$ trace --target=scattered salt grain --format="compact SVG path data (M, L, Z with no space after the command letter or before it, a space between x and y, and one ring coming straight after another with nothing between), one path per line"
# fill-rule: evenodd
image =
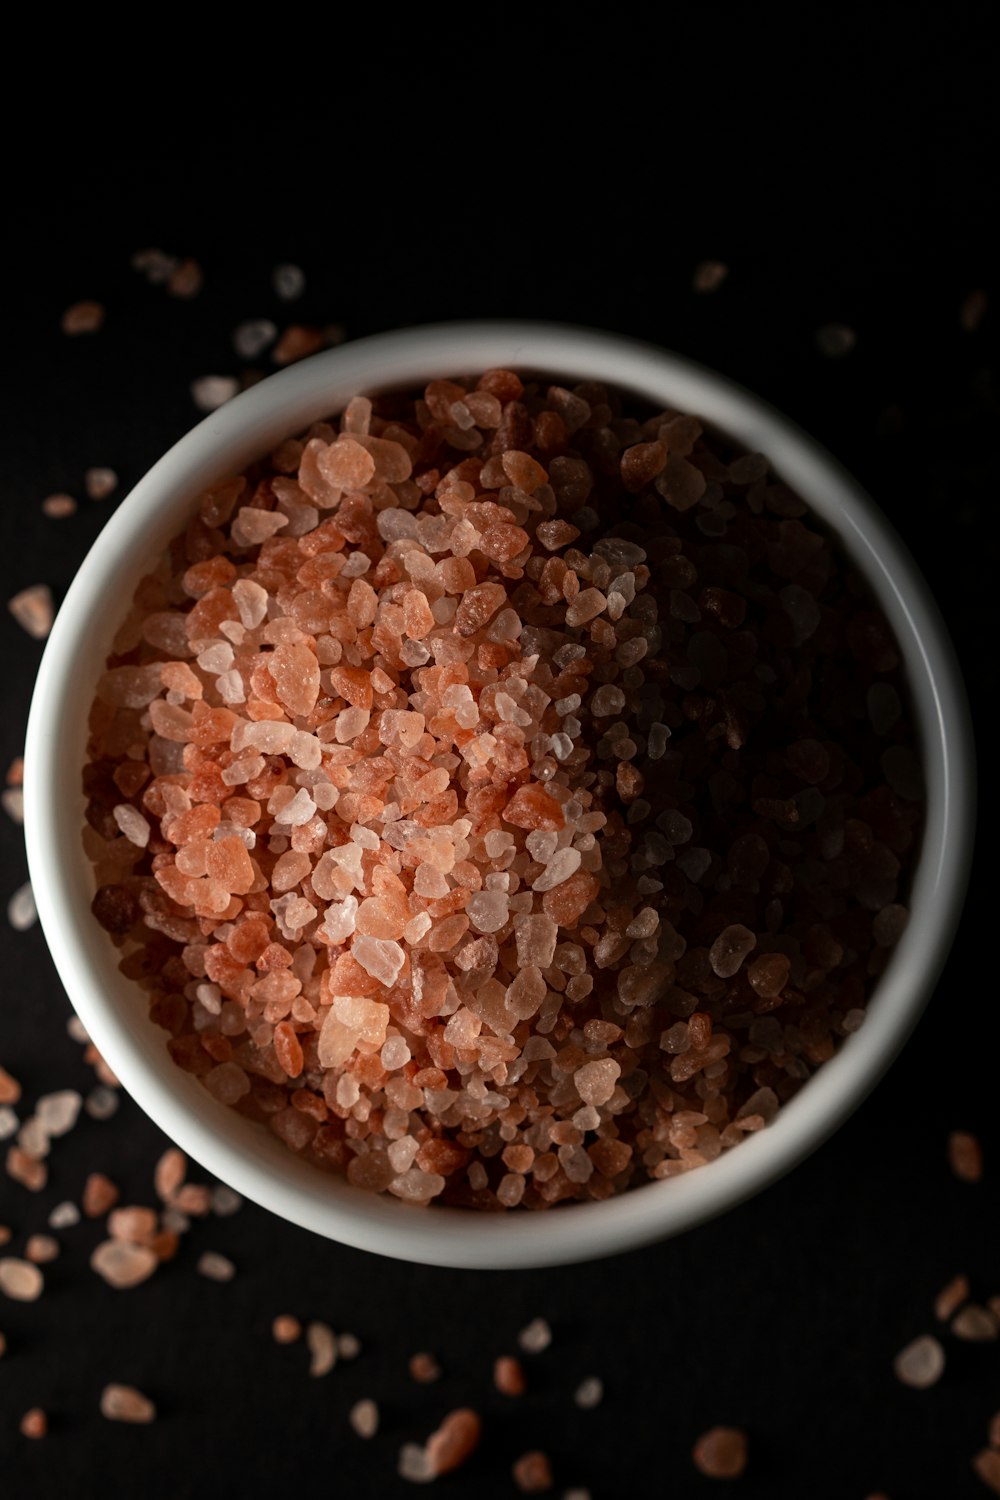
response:
M355 1433L363 1439L371 1439L377 1434L379 1423L379 1410L377 1404L369 1398L363 1398L355 1403L351 1408L348 1415L348 1420Z
M945 1368L945 1353L939 1341L932 1336L926 1335L917 1338L905 1347L896 1357L894 1364L895 1374L901 1383L919 1389L929 1388L939 1380Z
M989 1488L1000 1496L1000 1453L989 1447L980 1451L972 1460L972 1466L979 1479Z
M745 1472L748 1459L748 1445L746 1433L739 1429L717 1425L698 1438L692 1451L693 1462L699 1471L710 1478L723 1479L738 1478Z
M970 1342L988 1342L996 1340L1000 1331L997 1318L989 1308L970 1303L957 1313L951 1323L951 1331L957 1337Z
M216 375L205 375L192 382L190 388L191 397L196 407L201 411L209 413L217 409L233 398L238 393L239 383L235 377Z
M324 1376L334 1368L337 1360L337 1351L335 1335L328 1325L319 1321L311 1321L306 1326L306 1342L310 1356L309 1375L318 1378Z
M219 1217L228 1217L236 1213L243 1205L242 1197L225 1184L217 1184L211 1190L211 1212Z
M520 1361L511 1356L499 1356L494 1363L493 1377L496 1389L502 1394L515 1397L523 1394L526 1388L526 1379Z
M156 1405L134 1386L111 1383L103 1388L100 1399L100 1412L108 1420L139 1424L151 1423L156 1417Z
M963 1131L955 1131L949 1135L947 1148L949 1164L954 1175L962 1181L969 1183L977 1183L983 1175L983 1153L979 1140L971 1133Z
M84 1101L84 1109L89 1117L99 1121L109 1120L118 1110L120 1106L120 1096L115 1090L104 1085L100 1085L92 1090L86 1097Z
M298 1318L288 1314L283 1314L275 1317L272 1323L272 1335L276 1343L286 1345L295 1342L302 1336L302 1326Z
M34 1234L28 1237L25 1248L25 1259L39 1265L48 1263L58 1258L60 1247L58 1241L51 1236L40 1234Z
M0 1105L0 1141L8 1139L17 1132L19 1124L18 1116L8 1105Z
M272 273L272 285L277 296L283 301L293 301L298 299L302 294L305 288L305 275L302 269L295 264L283 263L276 266Z
M51 629L55 613L53 596L47 584L35 584L22 590L8 601L8 609L15 619L29 635L38 640L46 639Z
M711 293L719 288L728 275L728 266L720 260L706 260L701 262L696 266L693 278L693 287L696 292L703 293Z
M24 1437L33 1440L42 1439L48 1432L48 1418L43 1409L36 1407L28 1410L22 1417L19 1424L19 1430Z
M200 1255L196 1265L197 1273L208 1279L222 1283L231 1281L237 1272L234 1263L225 1256L217 1252L205 1251Z
M84 476L84 485L86 493L91 500L98 501L105 499L115 490L118 484L118 476L113 469L106 467L91 467L86 470Z
M235 350L240 357L249 360L255 359L274 342L278 334L277 326L269 319L254 319L243 322L236 327L233 334L233 343Z
M81 1095L74 1090L62 1090L39 1097L36 1107L36 1116L45 1132L49 1137L59 1137L71 1130L77 1121L82 1102Z
M44 498L41 503L41 507L43 514L52 519L62 519L74 514L78 508L76 498L64 492L56 492Z
M419 1352L410 1357L408 1364L408 1368L411 1379L420 1384L436 1382L441 1376L442 1372L441 1367L434 1355L426 1352Z
M119 1189L104 1173L91 1173L86 1180L82 1196L82 1207L84 1215L89 1218L102 1217L114 1207L119 1198Z
M541 1353L549 1347L552 1341L552 1331L547 1321L542 1318L536 1318L523 1328L518 1335L518 1345L525 1353L536 1354Z
M468 1408L460 1408L449 1413L427 1440L424 1449L429 1476L433 1478L454 1471L466 1462L478 1445L481 1437L482 1423L477 1413Z
M587 1377L577 1388L574 1394L574 1403L582 1409L587 1410L595 1408L601 1403L604 1393L603 1383L599 1377Z
M4 1067L0 1065L0 1105L9 1105L17 1103L21 1097L22 1090L20 1084Z
M68 335L74 336L99 331L104 321L106 308L100 303L91 299L84 299L73 304L67 308L62 317L61 324L62 331Z
M12 1300L27 1302L35 1301L41 1295L44 1285L44 1278L37 1266L29 1261L11 1257L0 1257L0 1291Z
M53 1229L63 1229L72 1227L79 1223L81 1217L79 1209L71 1201L63 1201L53 1208L48 1217L49 1227Z
M91 1267L108 1285L116 1289L130 1289L149 1279L159 1264L156 1254L149 1247L111 1239L98 1244L90 1258Z
M350 1361L360 1356L362 1346L360 1341L356 1335L350 1332L346 1332L337 1336L337 1353L339 1359Z
M526 1494L542 1493L552 1489L553 1479L550 1461L547 1455L540 1450L531 1450L516 1460L512 1467L512 1474L515 1484L519 1491Z
M37 911L31 883L27 881L12 894L7 905L7 918L12 928L17 931L26 931L37 921Z

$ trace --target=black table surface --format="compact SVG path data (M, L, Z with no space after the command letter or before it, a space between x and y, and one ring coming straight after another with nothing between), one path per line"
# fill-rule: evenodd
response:
M744 16L720 63L708 16L660 58L645 58L632 102L612 109L590 83L623 67L642 39L560 54L568 103L560 109L507 59L506 118L480 96L458 49L438 55L435 82L400 98L384 75L303 108L300 92L318 86L309 69L253 98L152 105L136 126L137 98L97 119L77 94L55 155L38 148L16 163L9 186L18 221L7 242L5 457L0 514L3 597L42 581L60 598L118 497L198 418L188 387L199 374L240 372L231 330L247 317L343 326L350 338L406 324L473 316L543 317L613 329L683 352L740 380L803 424L857 474L904 536L936 595L966 671L985 764L977 870L950 961L915 1036L867 1102L807 1163L735 1211L667 1243L606 1261L519 1273L461 1273L373 1257L320 1240L247 1203L234 1217L196 1222L176 1259L138 1290L113 1292L87 1266L99 1224L66 1229L39 1303L0 1302L0 1487L16 1500L117 1495L153 1500L322 1491L365 1499L414 1493L394 1472L401 1442L423 1438L453 1405L476 1405L487 1423L482 1448L442 1494L512 1496L511 1461L531 1447L551 1453L558 1492L578 1484L603 1497L729 1493L757 1500L972 1497L986 1493L969 1465L1000 1402L1000 1345L963 1343L934 1324L933 1297L959 1271L981 1301L1000 1292L994 1191L999 1162L993 938L991 720L996 696L997 440L996 308L971 332L959 316L971 292L995 290L991 55L977 7L957 11L941 36L915 11L870 35L860 18L840 17L802 48L795 86L778 86L760 25ZM92 1086L41 931L1 929L0 1061L24 1083L26 1102L53 1088ZM0 1221L16 1231L8 1255L97 1169L121 1184L124 1202L152 1203L152 1167L166 1140L128 1098L110 1122L86 1119L52 1150L50 1186L38 1196L0 1175ZM3 610L0 765L19 754L40 649ZM357 1333L364 1352L320 1381L307 1377L304 1346L276 1347L269 1323L284 1310ZM727 1488L697 1475L689 1458L694 1437L717 1422L746 1428L752 1451L746 1477ZM529 1392L516 1403L492 1391L491 1363L538 1314L553 1325L552 1348L528 1360ZM206 278L198 298L175 301L130 268L131 253L149 244L199 260ZM942 1336L949 1363L932 1391L907 1390L892 1374L896 1351L925 1331ZM99 1390L110 1380L134 1383L157 1400L153 1427L110 1426L97 1412ZM972 1187L950 1174L945 1141L953 1129L974 1130L986 1150L986 1179ZM86 296L109 309L101 332L69 340L59 330L64 307ZM3 900L27 877L21 830L0 818ZM362 1395L380 1402L382 1431L366 1445L348 1429L347 1410ZM308 281L300 302L280 304L270 286L273 265L299 263ZM844 358L824 357L815 336L829 322L850 325L858 342ZM109 464L121 477L115 499L85 499L83 470ZM203 1250L230 1255L239 1274L223 1287L194 1272ZM415 1386L406 1359L432 1349L445 1369L439 1384ZM729 275L710 295L691 288L696 263L721 258ZM36 1405L49 1413L49 1436L33 1444L17 1432L21 1413ZM40 499L63 489L81 498L72 518L46 519ZM584 1414L571 1394L592 1373L606 1384L602 1406ZM370 133L383 110L393 110L393 131Z

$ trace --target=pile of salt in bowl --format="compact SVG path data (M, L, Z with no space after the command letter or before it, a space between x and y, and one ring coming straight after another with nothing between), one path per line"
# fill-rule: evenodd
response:
M759 454L739 454L688 414L650 411L594 383L567 389L495 369L472 381L432 381L421 394L353 398L337 422L319 423L247 471L204 492L191 523L138 588L96 691L85 772L86 849L96 868L95 916L121 949L121 970L143 988L173 1058L223 1103L265 1124L293 1150L371 1190L489 1210L601 1198L705 1164L765 1125L863 1020L866 998L906 923L905 885L919 839L921 786L897 644L864 584L828 534Z

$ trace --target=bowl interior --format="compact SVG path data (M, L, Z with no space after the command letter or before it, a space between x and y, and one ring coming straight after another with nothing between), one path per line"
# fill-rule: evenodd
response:
M317 356L263 382L202 422L156 465L118 509L91 550L59 612L41 667L31 712L26 751L26 836L39 912L56 965L79 1015L126 1088L185 1151L240 1192L299 1224L359 1248L434 1264L505 1267L565 1262L623 1249L684 1229L755 1191L815 1146L867 1092L903 1041L933 985L957 918L970 853L971 765L965 699L944 629L924 584L899 539L847 474L787 421L727 381L675 356L606 335L535 325L456 325L381 336ZM89 913L94 875L80 843L84 804L80 784L88 712L109 645L138 580L186 520L201 488L233 473L314 421L337 412L354 395L502 365L577 381L597 378L652 402L695 413L750 450L766 453L777 472L839 536L881 601L902 649L920 733L927 792L923 846L910 897L914 917L878 986L864 1025L802 1089L770 1127L706 1167L602 1203L562 1206L552 1213L485 1215L438 1207L421 1210L365 1192L298 1159L268 1131L220 1105L168 1058L164 1034L146 1016L146 995L117 971L117 951Z

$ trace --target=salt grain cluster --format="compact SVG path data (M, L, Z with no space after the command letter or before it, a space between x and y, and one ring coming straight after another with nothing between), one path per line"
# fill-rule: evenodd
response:
M220 1101L269 1126L292 1150L368 1189L421 1205L435 1199L484 1210L602 1198L707 1163L767 1123L863 1017L866 997L905 922L905 882L920 824L919 786L896 643L855 574L761 455L731 452L686 414L637 412L599 385L544 386L493 370L474 382L433 381L418 397L353 398L340 418L283 443L265 462L204 492L193 520L139 587L99 683L90 721L85 846L96 868L95 916L121 949L121 970L145 990L173 1058Z

